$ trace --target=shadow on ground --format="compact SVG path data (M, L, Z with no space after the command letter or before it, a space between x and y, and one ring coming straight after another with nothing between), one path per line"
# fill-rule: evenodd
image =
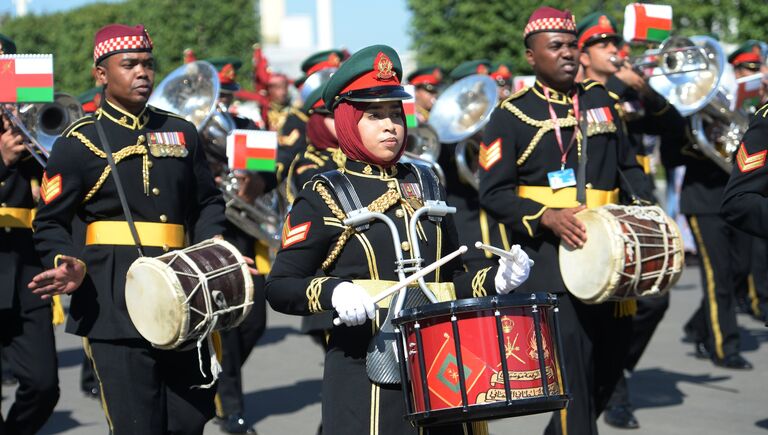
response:
M82 427L83 425L79 422L71 417L71 411L54 411L45 426L40 430L39 435L57 434L76 427Z
M274 327L272 328L268 328L258 342L259 346L278 343L282 341L289 335L298 334L302 334L298 329L290 327Z
M281 414L289 414L297 411L307 406L320 402L321 380L318 378L313 380L304 380L291 385L282 386L271 389L263 390L247 393L245 396L245 408L247 412L246 418L253 423L257 423L266 417Z
M650 368L634 372L629 381L631 390L633 406L637 409L644 408L653 408L673 406L682 404L686 395L677 387L682 383L695 384L707 388L738 393L734 390L720 387L717 383L728 380L731 376L717 376L707 373L697 375L670 371L659 368Z

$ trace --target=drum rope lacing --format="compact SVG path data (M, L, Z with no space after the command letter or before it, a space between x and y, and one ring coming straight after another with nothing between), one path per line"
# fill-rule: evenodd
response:
M214 331L220 315L243 309L253 303L247 302L233 307L220 307L217 302L218 311L213 310L213 302L208 285L208 281L225 275L235 270L240 270L245 263L241 258L237 263L225 267L219 270L207 273L203 272L188 255L186 251L179 251L174 258L169 261L169 266L179 258L183 259L188 266L194 270L195 274L177 272L177 274L199 280L185 300L189 309L204 317L193 329L192 333L204 329L204 331L196 341L200 373L205 377L202 353L202 341L207 341L210 360L209 364L212 380L209 384L200 385L195 388L210 388L215 384L222 369L215 352L211 335ZM202 289L206 313L191 306L191 299ZM190 253L211 245L205 244L189 251Z

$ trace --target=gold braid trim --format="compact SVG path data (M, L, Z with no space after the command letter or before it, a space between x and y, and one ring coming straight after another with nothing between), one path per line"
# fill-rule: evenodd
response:
M304 154L304 157L320 166L324 166L326 162L323 158L310 151L306 151Z
M480 270L476 273L472 280L473 297L483 297L488 295L484 287L485 282L487 274L492 267L488 267Z
M320 295L322 288L323 283L330 279L330 277L320 277L312 279L309 285L306 290L306 295L308 302L308 308L311 313L317 313L322 311L320 300Z
M398 203L400 199L400 194L396 189L391 188L368 205L367 209L372 212L383 213L392 206ZM345 226L343 231L329 255L327 259L322 263L321 268L325 270L330 267L337 258L349 238L354 232L354 227ZM337 204L325 186L320 183L316 183L314 188L318 193L334 215L337 218L342 221L346 218L345 214Z
M544 134L554 129L554 124L551 119L545 120L535 120L524 113L509 101L507 101L501 106L511 112L523 122L539 129L532 139L530 143L516 162L519 167L527 160ZM564 119L559 119L561 127L573 127L577 125L575 117L569 116ZM580 146L580 133L577 138Z
M79 139L88 149L101 158L106 159L106 153L95 146L86 136L81 133L76 131L71 131L71 135Z
M128 157L135 155L143 155L143 178L145 190L146 191L148 187L148 160L146 147L142 145L133 145L124 148L113 154L114 159L116 164ZM102 186L111 172L111 167L107 165L96 183L88 193L82 203L84 203L91 199ZM106 159L106 155L101 150L97 150L104 154L104 158Z
M343 168L345 166L346 160L346 156L340 148L335 148L332 153L332 158L333 160L339 168Z

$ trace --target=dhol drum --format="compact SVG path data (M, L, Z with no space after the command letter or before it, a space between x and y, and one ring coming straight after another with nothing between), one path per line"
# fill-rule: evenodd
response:
M181 250L173 251L158 257L140 257L129 268L126 281L126 302L129 316L140 334L156 348L171 349L182 347L186 343L192 344L204 338L213 331L229 329L238 325L247 316L253 302L254 285L247 264L237 249L225 240L211 239Z
M408 420L422 426L441 425L476 420L485 420L546 412L564 408L569 400L564 372L560 369L562 362L558 331L556 296L544 293L501 295L437 303L404 310L393 322L399 332L398 348Z
M583 211L576 215L587 228L587 241L582 248L575 249L561 243L559 249L559 262L563 280L570 293L584 302L596 304L611 300L620 300L657 295L667 292L679 279L684 265L684 249L679 229L673 220L658 206L630 206L609 205Z

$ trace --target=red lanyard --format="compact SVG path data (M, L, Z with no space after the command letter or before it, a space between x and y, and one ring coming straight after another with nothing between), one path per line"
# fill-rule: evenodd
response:
M576 121L573 134L567 148L564 149L563 144L559 119L554 110L550 101L550 95L548 87L544 86L543 88L544 94L547 100L550 116L553 123L557 142L561 153L561 170L565 168L565 164L567 159L567 155L573 144L577 136L579 125L579 113L578 92L577 90L572 98L573 102L574 114Z

